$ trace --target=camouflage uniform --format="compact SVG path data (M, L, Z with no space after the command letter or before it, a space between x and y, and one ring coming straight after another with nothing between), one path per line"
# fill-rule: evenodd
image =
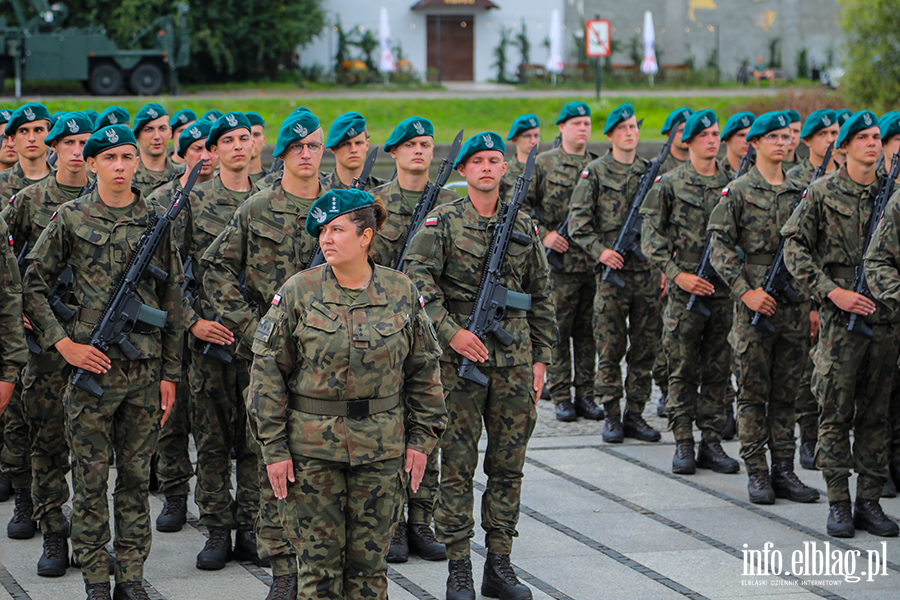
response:
M507 169L501 180L500 187L500 200L503 202L508 202L512 199L512 195L518 177L524 173L525 163L518 160L518 156L514 153L512 157L507 162Z
M328 264L290 277L275 297L255 336L249 411L257 425L265 464L293 459L296 483L288 483L288 497L280 503L284 527L301 560L299 596L312 599L387 598L386 556L406 482L402 470L407 447L429 455L439 441L447 419L439 376L439 346L413 285L403 274L372 264L373 273L370 283L355 300L340 286ZM347 417L348 401L365 400L364 415Z
M786 459L793 463L794 451L795 400L809 349L809 315L811 304L803 289L794 282L792 288L802 297L798 303L790 304L782 297L775 298L778 304L775 314L767 318L777 332L772 335L750 324L753 313L740 299L743 294L761 287L780 243L779 229L790 217L801 189L797 183L787 178L783 184L773 187L754 166L747 174L730 183L713 212L708 225L712 247L711 263L734 295L734 320L729 340L734 351L734 370L738 385L737 417L741 446L740 454L750 474L768 470L765 453L767 446L774 462ZM745 253L743 261L738 257L737 246Z
M705 441L720 441L725 425L725 405L731 401L730 378L730 351L727 338L732 323L732 301L726 287L718 284L713 295L702 298L702 303L711 313L707 319L686 309L690 295L674 283L675 277L682 272L694 274L707 241L707 221L729 179L720 163L715 176L708 178L699 175L691 162L660 177L651 189L641 209L643 221L642 250L655 267L664 273L670 283L663 321L663 337L669 369L669 391L666 404L669 423L676 440L693 439L692 425L695 420Z
M823 469L830 503L850 500L849 484L850 468L857 470L857 498L878 501L887 476L889 427L889 396L898 358L897 337L898 311L877 302L876 313L862 319L875 333L871 340L847 330L848 316L826 298L837 287L852 289L855 270L861 259L878 180L865 186L850 180L846 166L808 186L808 193L781 232L786 237L785 262L792 275L809 289L820 306L820 332L813 358L816 363L811 385L819 406L819 424L816 465ZM854 431L853 449L850 444L850 428Z
M152 259L154 264L169 275L163 283L148 275L139 282L136 296L150 306L167 312L168 318L164 329L151 328L147 334L132 333L128 338L141 353L140 359L128 362L115 345L106 353L113 363L107 373L93 376L106 393L99 399L69 384L63 400L66 413L66 433L73 455L74 498L71 528L74 558L80 565L87 585L108 581L109 518L107 489L110 464L115 453L117 474L114 501L116 529L116 582L142 581L143 565L150 551L149 478L150 458L156 447L161 415L159 379L178 382L181 375L183 269L171 238L163 241ZM134 187L135 201L126 214L117 220L101 200L97 191L62 206L29 255L31 262L25 277L25 313L41 333L40 346L48 348L67 336L77 343L88 344L93 325L99 320L113 289L124 273L134 247L149 224L151 214L164 212L162 208L145 200ZM67 264L73 266L74 282L68 304L77 306L77 315L65 330L47 302L50 289Z
M3 259L0 263L0 333L4 342L0 347L0 381L11 382L17 381L19 374L27 359L28 350L25 341L22 314L22 287L15 255L11 244L2 244ZM5 222L0 217L0 241L10 235Z
M342 183L335 169L323 178L321 178L321 185L326 189L349 189L349 186ZM386 181L370 175L368 179L361 188L362 190L370 191L386 183Z
M678 159L672 154L670 152L658 171L658 175L661 175L679 168L690 161L688 160L682 161Z
M17 162L13 167L4 171L0 172L0 200L7 200L23 189L42 180L33 180L26 177L21 167L21 164ZM45 178L50 176L54 170L49 164L47 166L50 171Z
M159 187L182 175L184 171L184 164L179 165L175 163L167 156L164 170L160 172L152 171L145 167L143 161L140 162L132 181L132 186L138 188L145 196L149 196Z
M624 385L625 409L640 415L651 392L651 372L659 335L660 304L659 293L659 273L652 269L649 262L642 262L632 253L626 254L624 267L616 272L625 283L624 289L602 280L600 274L605 267L598 259L602 252L613 244L626 217L642 176L650 162L637 156L631 166L620 163L609 153L587 165L587 176L582 176L572 195L569 231L572 242L588 253L597 274L593 316L593 335L599 357L594 384L595 397L603 403L607 417L621 415L620 400L623 394L621 363L624 356L627 363L627 377Z
M526 447L536 422L536 414L532 364L549 363L557 335L545 254L532 220L520 211L514 230L530 236L531 242L525 245L510 241L500 283L513 291L531 294L531 311L511 310L504 327L514 341L504 348L492 335L483 340L490 356L478 367L490 381L486 388L456 376L462 358L448 346L451 338L463 327L473 308L496 217L482 218L467 197L435 209L415 235L408 250L408 272L419 290L442 347L441 376L450 421L442 441L440 494L434 517L438 540L445 543L449 560L469 559L469 538L474 537L473 480L478 460L478 446L483 422L489 437L484 467L488 480L482 499L482 523L489 553L509 555L516 532Z
M559 255L564 270L550 269L550 279L559 335L559 341L555 348L551 364L547 369L547 383L552 401L556 405L562 400L571 400L571 386L575 386L575 397L592 396L596 353L591 327L593 312L593 298L596 288L592 259L579 247L572 243L568 251ZM596 154L588 151L580 161L573 160L561 147L539 154L536 158L532 179L523 208L537 225L539 238L543 240L550 232L555 232L568 215L572 193L577 183L586 173L587 164L596 159ZM573 351L570 355L569 339L571 338Z

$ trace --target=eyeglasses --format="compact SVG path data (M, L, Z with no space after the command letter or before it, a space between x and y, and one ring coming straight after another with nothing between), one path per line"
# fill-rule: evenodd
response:
M290 145L288 149L292 154L297 155L302 154L304 147L308 148L309 152L314 155L319 153L323 149L323 144L315 142L307 143L298 142Z
M784 134L770 133L763 136L763 139L772 142L782 141L788 143L792 138L790 134Z

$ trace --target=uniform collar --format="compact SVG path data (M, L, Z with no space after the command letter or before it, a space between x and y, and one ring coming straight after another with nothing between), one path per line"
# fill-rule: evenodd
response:
M138 188L132 186L131 190L135 197L135 201L132 205L132 213L128 221L144 225L147 220L151 212L148 202L142 195ZM99 191L96 188L91 195L92 200L89 211L89 215L95 218L111 222L116 220L110 213L107 207L102 201L99 195Z
M350 304L358 306L388 306L388 296L379 271L372 259L368 257L368 262L372 270L372 277L366 289L352 302L346 302L350 297L342 293L343 289L338 282L330 265L326 264L322 271L322 297L339 298L338 304Z

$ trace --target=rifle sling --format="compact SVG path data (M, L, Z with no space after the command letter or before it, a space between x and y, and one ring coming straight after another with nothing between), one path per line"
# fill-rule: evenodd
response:
M474 302L468 302L449 300L445 303L448 311L455 314L470 315L474 309ZM518 309L507 309L507 318L523 318L527 316L527 311Z

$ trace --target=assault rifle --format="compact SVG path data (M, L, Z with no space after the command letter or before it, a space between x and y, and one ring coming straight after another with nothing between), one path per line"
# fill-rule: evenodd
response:
M708 237L700 260L694 274L710 283L719 277L710 263L711 249L710 237ZM686 306L689 311L699 315L705 319L710 316L710 312L703 304L700 296L696 294L691 294ZM742 158L739 164L738 170L732 181L744 175L752 165L755 159L756 150L750 145L747 152Z
M188 305L192 308L196 305L197 298L196 292L199 290L199 284L194 273L194 261L193 256L189 256L183 265L184 279L182 291L187 300Z
M362 170L359 176L353 179L350 188L355 189L362 189L368 180L378 154L378 148L376 145L369 153L366 159ZM317 267L325 262L324 255L318 242L316 241L310 262L307 268Z
M852 290L856 293L872 299L872 295L865 277L864 257L869 244L884 213L887 204L894 191L895 182L900 173L900 153L895 153L892 159L889 173L880 183L874 202L873 210L863 248L862 257L857 267ZM847 327L848 331L853 332L869 339L873 337L873 330L855 313L850 313L850 319Z
M667 140L660 149L657 157L642 177L626 218L612 247L613 250L624 258L632 251L641 263L647 260L638 247L637 242L641 232L642 220L639 212L645 198L656 179L660 168L667 158L677 133L677 127L672 127ZM620 288L624 288L625 284L612 267L605 266L602 276L602 281L608 281Z
M202 352L203 355L209 356L225 364L231 364L233 357L227 352L223 346L207 342ZM241 295L244 300L248 305L252 305L246 283L246 270L242 270L238 279L238 288ZM214 322L221 323L221 319L217 314Z
M20 277L23 276L27 268L26 256L27 256L29 248L29 243L26 241L17 256L17 264L20 275ZM26 341L30 353L37 356L42 354L42 350L36 340L33 332L26 330ZM12 245L13 239L10 234L10 244Z
M515 339L502 328L501 324L509 308L529 311L531 307L531 295L511 291L500 284L500 274L506 258L508 246L511 241L525 245L531 242L530 236L514 231L517 216L528 190L537 151L536 145L529 153L524 172L517 180L511 201L500 205L488 253L486 257L481 279L472 312L467 320L466 329L474 334L483 342L488 334L492 334L504 346L509 346ZM458 374L462 378L486 388L489 380L469 358L463 358Z
M413 211L412 217L403 241L399 248L394 269L402 272L405 266L405 258L409 243L428 213L433 209L441 190L449 178L452 166L456 159L462 143L463 135L462 129L454 139L449 156L441 161L435 182L426 185Z
M170 224L176 220L183 206L182 202L190 193L199 175L203 162L199 161L192 170L184 188L175 192L170 206L162 217L152 216L148 227L142 236L127 267L101 317L92 329L90 345L105 353L113 345L117 346L126 358L133 361L141 357L141 351L130 342L128 337L137 323L160 328L165 326L168 313L143 304L135 295L141 279L148 273L155 279L161 282L165 281L169 274L152 264L151 260L160 244L167 238ZM96 381L93 374L80 367L73 376L71 383L98 398L102 397L104 390Z
M790 284L792 277L784 262L784 237L780 241L772 263L767 271L762 287L764 292L776 299L783 298L788 304L795 304L800 301L800 297ZM816 168L810 182L800 193L792 209L792 213L805 196L810 185L825 174L827 167L831 162L834 145L833 141L827 149L823 162ZM774 327L762 313L754 312L751 318L751 324L770 334L777 332Z

